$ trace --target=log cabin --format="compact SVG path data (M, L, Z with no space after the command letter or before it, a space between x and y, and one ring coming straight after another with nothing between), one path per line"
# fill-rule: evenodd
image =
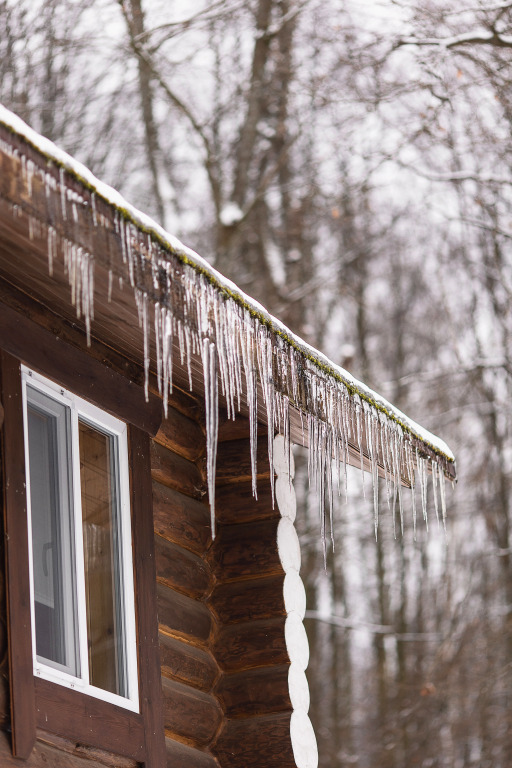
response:
M376 490L382 476L393 506L402 510L402 496L424 496L429 481L444 515L444 480L456 477L450 448L297 337L213 268L6 109L0 107L0 388L2 517L0 615L0 765L36 768L237 767L316 768L318 757L308 710L308 645L304 629L305 593L300 577L300 546L294 526L296 509L292 443L309 445L310 467L322 502L332 494L331 463L354 464L371 473Z

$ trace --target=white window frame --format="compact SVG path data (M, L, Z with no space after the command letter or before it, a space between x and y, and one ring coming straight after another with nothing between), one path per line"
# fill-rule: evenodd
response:
M135 712L139 712L139 703L134 589L127 428L125 423L39 374L22 365L22 375L28 526L29 563L34 674L41 678L64 686ZM34 579L33 570L32 525L29 461L27 398L27 384L71 409L71 462L74 540L75 575L77 607L77 643L80 667L80 676L76 677L40 661L36 653ZM116 439L118 452L120 535L121 556L120 581L123 591L122 597L127 691L126 697L92 686L89 681L84 560L83 543L78 418L105 433L113 435Z

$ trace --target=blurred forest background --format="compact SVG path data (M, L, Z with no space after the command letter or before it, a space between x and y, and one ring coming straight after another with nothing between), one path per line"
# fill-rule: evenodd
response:
M512 764L512 315L512 3L495 0L0 0L0 101L77 158L210 261L298 333L451 444L458 460L459 485L448 497L447 544L434 519L413 538L412 523L395 539L387 509L382 511L378 540L374 537L371 500L362 501L357 477L352 484L354 498L342 499L336 515L336 546L324 569L315 501L307 498L305 466L298 473L303 510L299 515L309 604L311 715L318 736L321 768L471 768L509 768Z

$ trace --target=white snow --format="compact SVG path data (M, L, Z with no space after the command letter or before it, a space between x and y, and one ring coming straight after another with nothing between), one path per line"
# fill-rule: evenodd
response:
M237 204L233 202L229 202L224 205L221 211L219 217L222 224L227 227L233 226L241 221L243 217L243 212Z
M315 734L309 716L301 710L297 709L292 714L290 724L290 732L294 757L297 768L317 768L318 764L318 752Z
M306 608L306 595L304 585L298 571L291 570L286 573L283 586L283 594L285 609L288 614L294 612L299 615L301 619L304 619Z
M288 516L289 509L295 505L295 492L292 482L294 472L293 453L285 435L277 435L273 441L274 470L277 476L276 489L276 497L281 518L278 528L278 549L282 567L285 573L283 596L285 608L287 614L284 628L286 647L290 662L288 685L290 700L293 710L290 722L290 735L295 761L298 768L315 768L318 763L318 751L314 730L307 714L310 702L309 689L305 673L309 660L309 644L303 621L306 610L306 596L304 586L299 573L300 565L300 546L297 557L289 555L298 547L298 538L292 521Z
M305 673L297 664L292 663L289 668L288 677L288 682L290 698L291 703L294 710L298 709L308 713L310 702L310 698L309 687Z

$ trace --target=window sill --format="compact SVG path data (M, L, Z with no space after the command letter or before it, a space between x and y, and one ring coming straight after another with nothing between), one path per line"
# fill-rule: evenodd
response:
M85 744L92 744L96 747L123 756L143 761L145 757L145 747L144 724L142 715L90 696L80 691L71 690L57 684L35 677L36 726L59 736Z
M63 673L55 672L50 668L44 665L37 664L34 668L34 679L48 682L53 685L58 685L69 691L90 697L97 701L102 701L108 705L113 705L124 711L128 710L139 714L138 700L132 700L84 683Z

